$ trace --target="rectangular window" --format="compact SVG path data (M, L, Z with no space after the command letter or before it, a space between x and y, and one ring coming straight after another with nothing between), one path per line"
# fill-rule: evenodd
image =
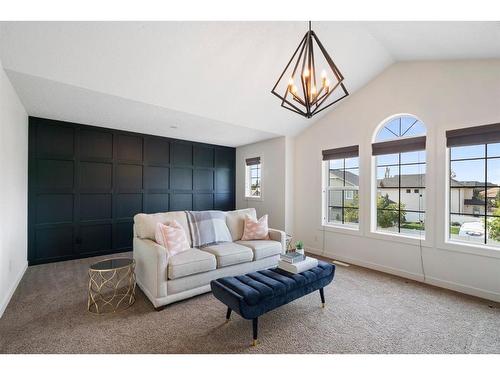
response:
M426 168L425 151L413 151L390 154L376 155L376 174L377 182L376 205L376 230L380 232L396 233L421 238L425 238L425 178Z
M449 176L449 239L453 241L485 245L500 249L500 143L485 144L476 145L450 145L449 151L450 155Z
M325 197L324 201L325 207L325 212L324 223L328 225L337 225L349 227L357 229L359 221L359 157L350 157L348 158L324 160L325 176Z
M262 166L261 161L259 156L254 158L246 159L245 190L245 198L262 198Z

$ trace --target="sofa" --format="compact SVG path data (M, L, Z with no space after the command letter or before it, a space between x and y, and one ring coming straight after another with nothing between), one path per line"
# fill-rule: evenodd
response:
M218 278L229 276L234 276L273 267L277 265L281 253L285 252L286 246L286 234L282 231L269 228L269 240L241 241L244 229L244 221L246 214L256 219L256 212L254 208L249 208L234 211L225 212L226 223L232 238L232 242L224 242L199 248L192 248L177 254L170 256L164 247L155 242L155 231L158 222L165 223L169 221L176 220L181 224L186 232L189 244L192 247L191 236L186 211L178 211L150 214L141 213L134 216L133 256L136 263L135 270L137 283L140 288L158 310L171 303L210 291L210 282Z

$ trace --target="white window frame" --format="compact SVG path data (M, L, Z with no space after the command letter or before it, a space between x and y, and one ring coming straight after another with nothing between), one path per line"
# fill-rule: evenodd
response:
M450 195L452 188L450 183L451 163L452 163L451 156L451 149L454 147L445 147L446 157L446 166L445 170L446 172L445 177L446 181L445 185L446 189L445 192L446 196L445 203L445 228L444 232L445 236L444 241L444 247L453 250L457 250L465 253L469 253L495 257L500 259L500 247L495 246L485 243L458 240L451 237L450 229L451 223L451 206ZM466 161L471 159L458 159ZM486 215L486 211L484 215L478 215L482 217ZM486 162L487 155L485 155L485 164ZM481 158L470 158L473 159L483 159Z
M360 229L361 216L360 213L360 207L357 208L358 212L358 223L346 223L328 222L328 212L329 208L328 203L328 195L330 191L341 191L346 190L354 192L355 191L359 191L359 185L355 187L345 186L341 186L335 187L329 186L329 160L325 160L327 161L322 161L322 169L323 173L322 184L322 226L327 227L335 228L344 229L355 231L359 231ZM358 171L360 168L359 163L358 164ZM357 160L359 161L359 155Z
M263 201L263 159L264 158L260 157L260 164L259 162L260 170L260 195L258 196L254 196L250 195L251 173L251 166L245 164L245 189L244 194L245 200L252 201Z
M422 235L420 236L411 235L398 232L381 231L377 227L377 216L378 212L377 203L378 198L377 193L378 189L377 178L377 170L378 166L377 161L377 156L371 156L371 193L370 216L370 236L377 238L389 238L400 239L405 242L422 244L427 243L428 237L428 219L429 217L427 204L423 209L425 217L425 228ZM382 129L391 121L398 117L410 116L421 122L425 126L426 132L426 138L429 135L427 125L417 116L407 113L402 113L400 114L392 115L381 122L377 127L372 137L372 144L377 142L377 136ZM426 171L426 185L424 188L427 195L430 187L427 185L428 177L428 145L424 150L426 157L425 163ZM398 189L405 191L406 187L398 186ZM428 195L425 202L428 203ZM400 137L403 138L410 138L408 137ZM413 192L413 187L410 191Z
M423 231L422 235L415 235L404 233L379 230L377 226L378 222L377 221L378 209L377 205L378 197L377 171L379 166L378 167L376 156L372 156L373 160L373 182L372 186L373 191L372 198L372 213L373 211L371 230L374 234L385 236L392 236L413 239L419 241L425 241L427 235L427 225L428 211L426 206L424 206L422 211L425 217L424 224L426 227ZM426 195L429 188L426 186L417 188L413 187L410 188L410 193L405 193L408 189L404 186L399 185L394 189L397 189L399 196L406 194L417 194L413 191L418 189L420 195L420 191L424 189ZM427 181L427 150L423 150L426 156L426 161L420 164L424 164L426 169L426 183ZM409 164L402 164L399 160L398 165L401 167Z

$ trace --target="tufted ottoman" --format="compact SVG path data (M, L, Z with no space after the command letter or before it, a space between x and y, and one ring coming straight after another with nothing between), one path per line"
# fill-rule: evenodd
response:
M225 277L211 281L211 288L214 296L228 307L226 317L228 321L233 310L246 319L253 319L253 345L257 345L258 317L265 313L319 289L323 308L325 303L323 288L333 280L335 269L333 264L319 261L318 266L298 274L292 274L278 268L269 269L234 277Z

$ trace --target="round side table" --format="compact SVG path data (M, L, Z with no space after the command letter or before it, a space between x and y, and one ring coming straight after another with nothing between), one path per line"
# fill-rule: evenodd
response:
M135 268L135 260L128 258L113 258L100 261L90 266L89 270L88 299L88 310L93 313L99 314L113 312L126 309L135 302L135 290L136 282L134 270Z

